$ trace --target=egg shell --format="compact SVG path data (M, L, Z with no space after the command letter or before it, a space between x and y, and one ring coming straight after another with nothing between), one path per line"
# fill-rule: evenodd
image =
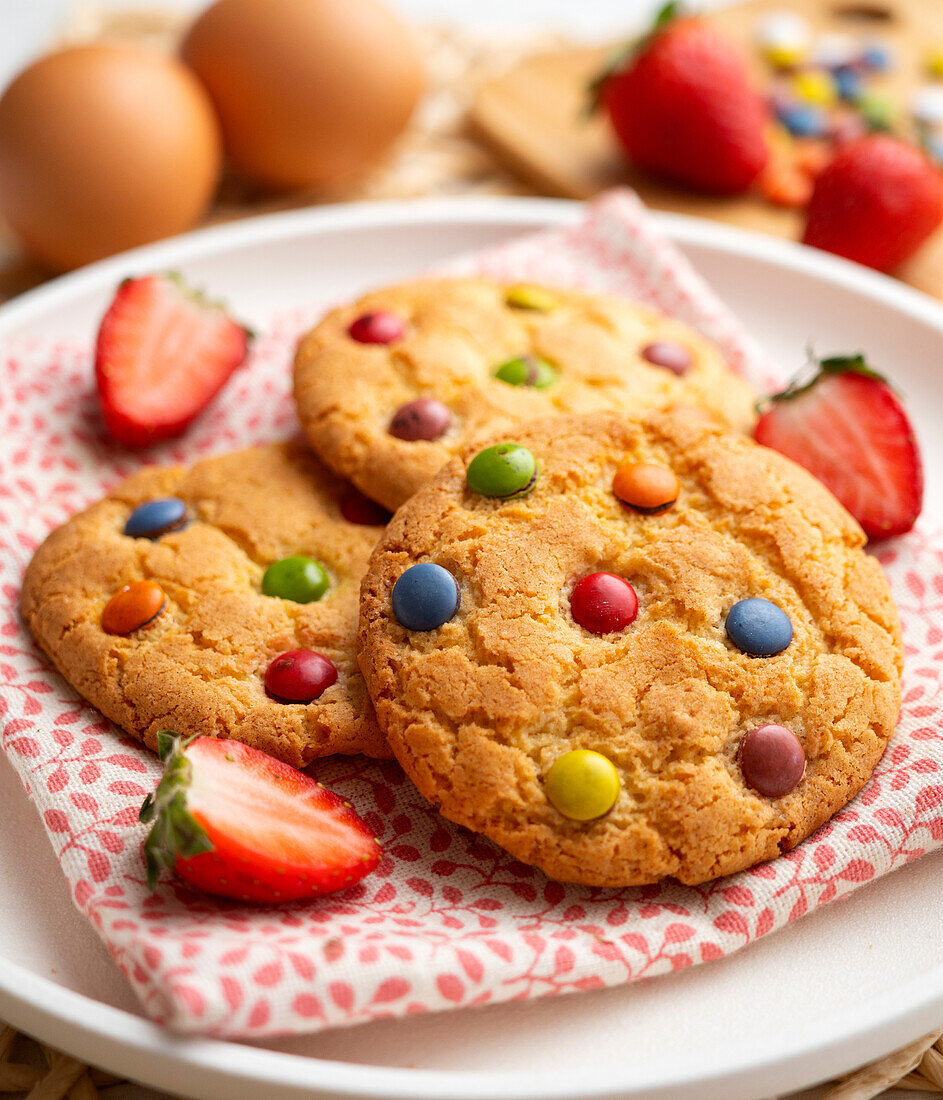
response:
M67 270L110 254L184 231L197 222L211 200L219 175L222 157L221 136L212 103L194 76L176 59L145 48L97 45L68 48L40 59L17 76L0 99L0 209L35 260L55 271Z
M334 184L355 175L377 160L405 126L422 91L424 81L418 46L409 28L387 8L374 0L219 0L197 19L183 41L182 56L206 85L221 117L227 155L238 172L259 184L272 189L296 189Z

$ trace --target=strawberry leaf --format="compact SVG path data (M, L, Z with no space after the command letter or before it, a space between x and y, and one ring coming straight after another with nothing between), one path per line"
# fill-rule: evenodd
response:
M601 106L605 87L609 79L626 68L648 46L652 39L672 22L683 14L683 5L680 0L668 0L657 13L649 31L637 38L615 48L610 54L602 70L587 85L587 101L583 116L589 119Z
M822 377L852 373L857 374L888 384L887 379L868 365L863 353L839 355L817 359L811 346L807 352L808 360L801 370L790 380L785 389L777 393L768 395L756 402L755 407L759 415L775 404L789 401L812 389Z
M161 871L173 869L178 857L189 858L213 850L213 845L206 832L187 809L187 795L192 775L192 766L185 754L185 748L194 739L184 742L170 731L165 730L158 733L158 749L166 768L155 792L146 796L138 818L144 823L154 822L144 843L144 856L148 885L153 888Z

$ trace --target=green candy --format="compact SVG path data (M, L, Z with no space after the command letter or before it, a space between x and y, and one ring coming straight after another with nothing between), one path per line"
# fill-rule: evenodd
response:
M573 750L562 755L555 760L545 777L545 789L549 801L560 814L572 820L584 822L594 820L608 813L619 798L620 782L617 770L608 757L591 750Z
M319 600L329 588L329 577L323 565L310 557L296 555L279 560L267 568L263 577L262 588L265 595L304 604Z
M522 356L506 362L496 369L495 377L509 384L517 386L530 386L536 389L548 389L555 381L557 376L554 368L547 361L535 356Z
M519 284L508 288L505 297L505 302L510 307L534 312L547 313L557 308L559 304L557 297L551 292L539 287L527 284Z
M889 97L872 91L867 91L857 100L856 105L864 121L871 131L888 131L893 128L895 119L895 104Z
M532 453L522 446L512 443L502 443L487 448L476 455L466 470L466 482L470 490L488 497L507 499L524 494L532 489L537 477L537 463Z

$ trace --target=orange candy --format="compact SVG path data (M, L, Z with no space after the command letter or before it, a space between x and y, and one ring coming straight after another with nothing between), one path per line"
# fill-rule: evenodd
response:
M643 513L654 513L666 510L672 506L678 498L680 487L677 477L671 469L659 465L626 460L617 468L613 481L613 491L618 499Z
M101 621L102 628L106 633L125 636L153 621L162 611L166 603L166 598L161 586L151 580L140 580L122 588L113 595L102 612Z

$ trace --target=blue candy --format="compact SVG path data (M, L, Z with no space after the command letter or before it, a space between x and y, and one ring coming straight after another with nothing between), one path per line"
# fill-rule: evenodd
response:
M453 575L442 567L433 563L420 563L409 568L397 579L392 592L392 609L397 621L408 630L421 631L431 631L441 626L452 618L458 609L460 600L459 588Z
M878 44L871 44L863 50L860 58L862 66L874 72L886 72L893 67L894 58L890 50L885 46Z
M737 602L726 616L725 627L728 638L736 648L753 657L768 657L778 654L788 647L793 637L793 628L788 615L774 603L761 598L750 598Z
M187 511L185 501L172 497L149 501L139 506L130 514L124 528L124 534L130 537L155 539L168 532L181 529L187 522Z
M861 74L855 69L848 67L840 67L834 71L833 76L839 97L846 102L855 102L860 96L862 89L862 81Z
M792 135L802 137L815 137L822 136L827 130L825 116L818 108L808 105L795 104L781 106L777 111L778 119L782 124Z

